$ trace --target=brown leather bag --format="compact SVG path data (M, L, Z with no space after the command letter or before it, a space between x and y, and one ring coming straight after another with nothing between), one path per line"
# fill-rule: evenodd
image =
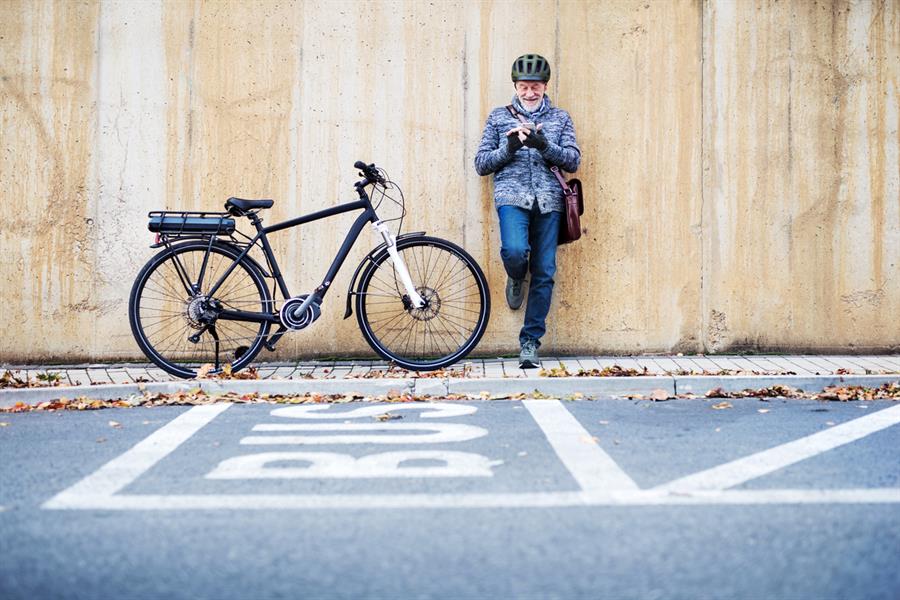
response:
M581 181L575 178L566 180L557 166L551 166L550 169L559 181L564 193L564 214L560 221L560 227L558 241L558 245L570 243L581 238L581 232L580 218L584 211L584 206ZM507 111L521 122L527 122L518 112L513 105L507 105Z
M574 242L581 237L580 217L583 213L584 209L581 181L574 178L567 181L562 175L558 167L552 165L551 170L557 178L563 188L564 196L564 217L561 221L558 241L558 245Z

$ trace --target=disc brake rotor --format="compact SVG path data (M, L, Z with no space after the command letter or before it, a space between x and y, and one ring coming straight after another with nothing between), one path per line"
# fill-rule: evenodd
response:
M431 288L422 286L416 290L425 301L425 305L421 308L417 308L410 306L408 310L410 315L415 319L421 321L428 321L434 318L439 314L441 306L441 300L437 291Z

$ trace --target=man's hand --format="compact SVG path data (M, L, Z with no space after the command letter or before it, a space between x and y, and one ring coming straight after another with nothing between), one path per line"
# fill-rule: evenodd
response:
M542 131L539 128L536 132L528 134L522 142L524 146L535 149L542 152L547 146L547 142L546 137Z
M509 153L513 154L523 147L523 134L519 128L515 128L507 132L507 141Z

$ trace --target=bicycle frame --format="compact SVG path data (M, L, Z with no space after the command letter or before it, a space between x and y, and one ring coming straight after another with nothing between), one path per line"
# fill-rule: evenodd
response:
M395 246L396 239L378 217L365 190L367 182L363 181L354 184L360 199L291 219L266 227L262 227L262 221L254 211L246 214L258 233L248 241L239 255L210 288L205 295L212 297L243 259L247 258L252 248L259 244L285 302L293 297L288 288L268 239L269 234L355 210L363 211L353 223L321 283L295 311L302 315L313 302L321 303L363 229L369 223L373 224L384 240L402 282L414 306L422 306L424 302L414 287L405 265L397 253ZM282 323L279 313L274 311L266 313L224 309L217 314L219 319L250 322L267 322L280 325L279 330L271 336L265 344L270 350L274 350L274 344L289 329ZM202 283L206 265L204 261L197 285ZM217 237L211 236L210 244Z

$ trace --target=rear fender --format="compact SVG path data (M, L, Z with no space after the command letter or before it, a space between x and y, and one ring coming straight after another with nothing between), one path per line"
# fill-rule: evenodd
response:
M348 289L344 319L349 318L352 314L352 299L358 292L356 289L356 282L361 271L367 262L371 261L379 254L386 251L387 247L387 243L382 243L367 254L357 267L351 279ZM423 237L427 233L423 231L411 232L403 234L397 237L398 241L404 239L418 237Z

